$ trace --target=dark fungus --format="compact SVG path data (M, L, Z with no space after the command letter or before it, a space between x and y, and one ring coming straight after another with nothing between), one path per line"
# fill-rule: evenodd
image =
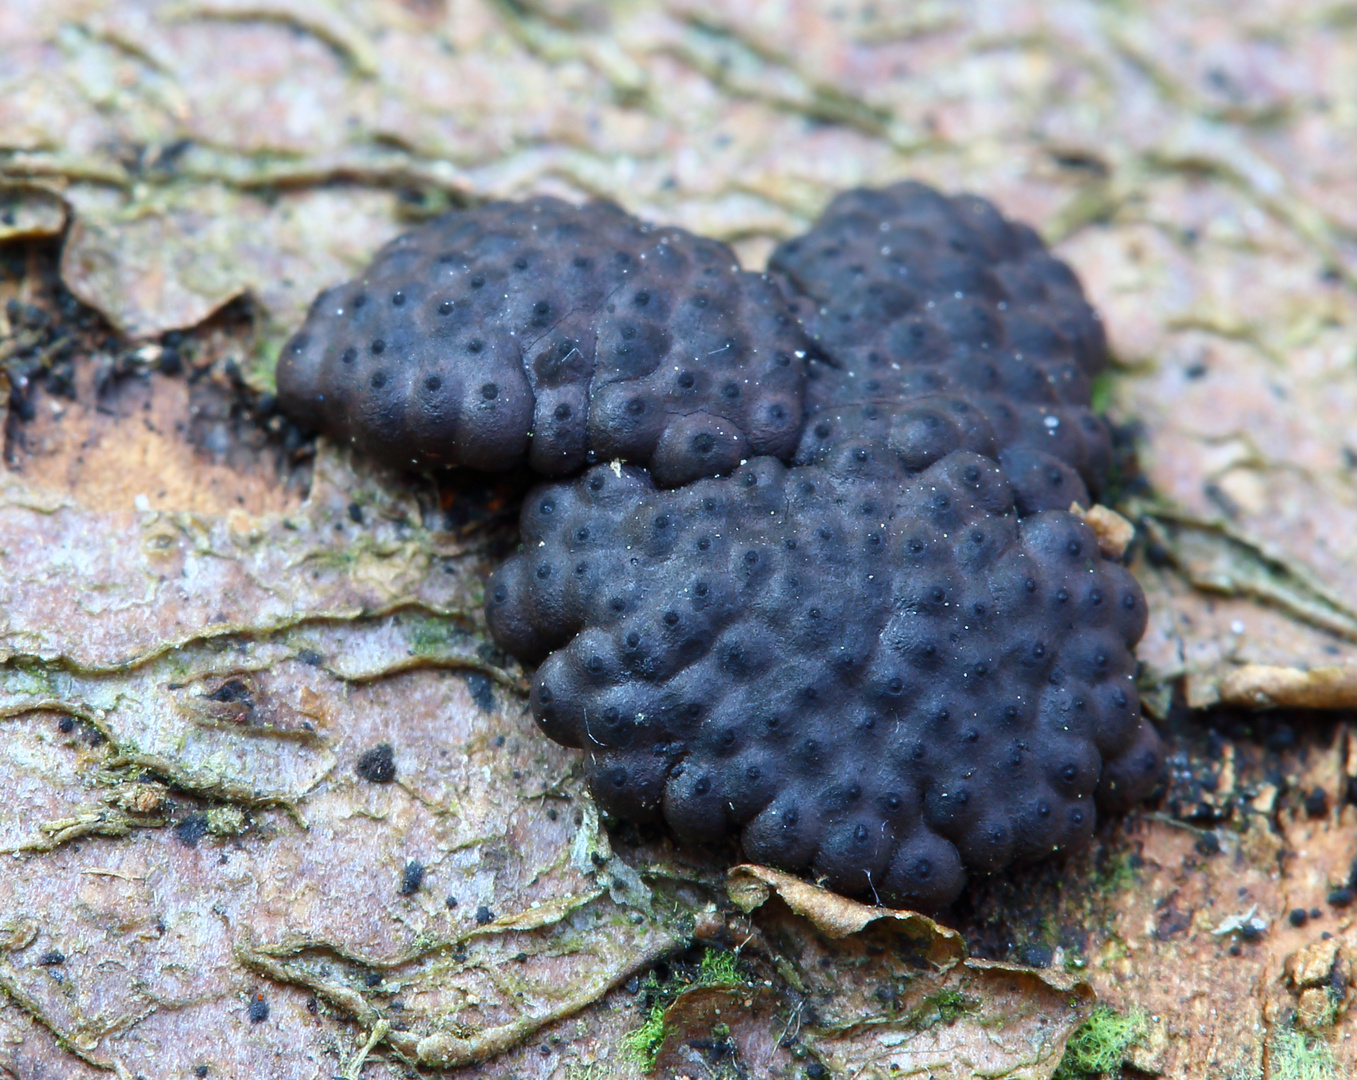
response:
M205 813L195 813L185 818L174 827L175 834L180 843L188 847L196 847L198 843L208 832L208 821Z
M423 864L415 860L410 860L405 865L399 890L399 894L405 896L411 896L419 891L425 878L426 868Z
M355 770L359 777L371 783L384 784L393 782L397 773L392 746L387 743L380 743L366 751L359 757Z
M300 422L409 466L529 467L556 479L525 497L518 549L486 589L489 629L502 648L537 667L530 699L535 718L552 739L582 749L595 800L614 819L663 820L681 841L704 842L737 832L748 858L807 873L846 893L937 909L956 898L968 870L986 872L1086 845L1099 809L1116 811L1149 794L1163 770L1160 739L1141 716L1132 650L1146 626L1145 597L1070 508L1101 493L1112 461L1107 424L1090 410L1091 383L1108 361L1102 326L1072 273L1027 226L1008 221L986 200L907 183L839 195L809 232L777 247L765 276L741 271L730 248L676 229L645 225L606 202L575 208L550 197L451 213L385 247L362 280L323 292L278 362L279 403ZM362 298L401 293L402 304L364 304Z

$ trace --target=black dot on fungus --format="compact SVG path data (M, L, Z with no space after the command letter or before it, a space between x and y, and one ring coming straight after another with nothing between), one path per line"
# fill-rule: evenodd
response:
M41 966L57 966L65 963L66 957L62 952L56 950L52 950L42 954L36 962Z
M248 1019L253 1024L261 1024L269 1019L270 1008L264 993L256 993L251 999L248 1009Z
M383 784L391 783L396 777L397 773L392 746L388 743L381 743L365 751L359 758L355 767L357 775L370 783Z
M62 716L58 721L58 728L61 733L68 734L73 731L75 724L74 719L69 716Z
M486 925L494 921L496 917L494 912L487 905L479 905L475 914L475 920L478 925Z

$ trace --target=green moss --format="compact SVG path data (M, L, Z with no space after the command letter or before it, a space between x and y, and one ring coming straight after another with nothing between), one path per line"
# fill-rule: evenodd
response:
M1271 1046L1270 1061L1270 1074L1273 1080L1334 1080L1337 1076L1337 1063L1327 1043L1321 1039L1313 1038L1293 1029L1284 1029L1274 1035Z
M283 348L290 337L289 330L270 324L258 327L240 366L240 373L247 386L259 393L276 393L276 367Z
M17 697L24 696L39 698L52 698L60 696L56 683L55 672L40 662L26 658L14 658L8 663L0 666L0 690Z
M236 806L223 806L210 809L206 812L206 820L209 833L215 836L226 837L235 836L245 831L248 823L244 811Z
M635 1063L645 1072L650 1072L653 1068L660 1048L664 1040L665 1029L664 1018L667 1007L665 1003L657 1000L653 1003L647 1016L641 1026L627 1033L623 1038L624 1051L627 1058Z
M407 615L407 637L416 656L425 657L440 655L449 651L465 634L461 627L451 620L427 615L411 613Z
M1145 1016L1138 1011L1123 1015L1105 1006L1098 1006L1089 1017L1070 1037L1063 1057L1051 1080L1077 1080L1118 1071L1128 1049L1142 1037L1145 1031Z
M623 1037L625 1055L645 1072L651 1071L665 1036L664 1018L668 1008L682 992L696 986L728 986L741 984L743 978L739 971L736 952L727 950L707 948L695 970L690 964L676 968L673 975L661 983L651 971L640 988L651 1005L641 1025Z
M1109 855L1095 870L1094 886L1105 894L1114 894L1135 886L1139 880L1139 872L1132 862L1132 852L1122 850Z
M907 1027L921 1031L940 1025L949 1025L963 1015L978 1011L982 1003L977 999L968 997L954 990L946 990L926 997L922 1002L903 1017L902 1022Z
M1090 406L1093 412L1104 416L1111 402L1113 388L1115 376L1112 371L1104 371L1092 378L1090 386Z
M698 980L699 985L720 986L738 984L741 980L736 965L736 956L734 952L722 950L708 949L704 955L699 967Z

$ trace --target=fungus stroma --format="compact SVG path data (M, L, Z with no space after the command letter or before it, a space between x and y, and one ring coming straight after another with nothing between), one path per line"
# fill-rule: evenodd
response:
M762 275L741 271L730 248L677 229L647 226L606 202L577 207L544 197L530 204L502 203L450 214L385 246L363 280L331 288L317 296L303 330L288 343L278 366L278 396L297 418L399 464L452 464L499 471L525 462L544 476L568 475L592 461L621 458L648 466L662 483L676 484L731 468L750 455L790 456L800 435L806 355L812 347L776 285Z
M840 891L932 908L951 902L969 870L987 871L1085 844L1099 806L1116 809L1148 794L1161 772L1160 741L1140 715L1131 650L1145 628L1145 600L1131 575L1101 555L1094 534L1065 508L1101 490L1111 455L1106 424L1089 410L1089 381L1107 361L1101 326L1068 268L986 202L909 183L839 196L810 232L777 248L766 276L740 271L729 248L675 229L646 226L606 203L573 208L550 198L451 214L386 247L363 280L323 292L279 364L280 401L300 420L404 463L502 469L523 463L560 480L534 488L524 503L520 549L491 580L486 611L494 638L537 669L531 709L549 737L584 750L593 793L605 811L629 819L663 819L680 840L703 841L738 832L748 857L815 875Z

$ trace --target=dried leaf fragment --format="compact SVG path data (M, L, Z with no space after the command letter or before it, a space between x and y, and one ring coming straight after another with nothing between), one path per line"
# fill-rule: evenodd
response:
M871 923L881 919L897 920L907 930L921 931L929 943L928 960L939 968L949 967L964 957L964 944L959 934L916 912L871 906L851 900L777 870L754 864L742 864L729 869L727 888L733 902L747 913L761 906L774 891L796 913L808 919L829 938L842 938L858 932Z
M1120 560L1124 555L1135 534L1135 529L1132 523L1114 510L1098 503L1087 510L1075 502L1070 505L1070 512L1082 518L1095 533L1102 554L1108 558Z

